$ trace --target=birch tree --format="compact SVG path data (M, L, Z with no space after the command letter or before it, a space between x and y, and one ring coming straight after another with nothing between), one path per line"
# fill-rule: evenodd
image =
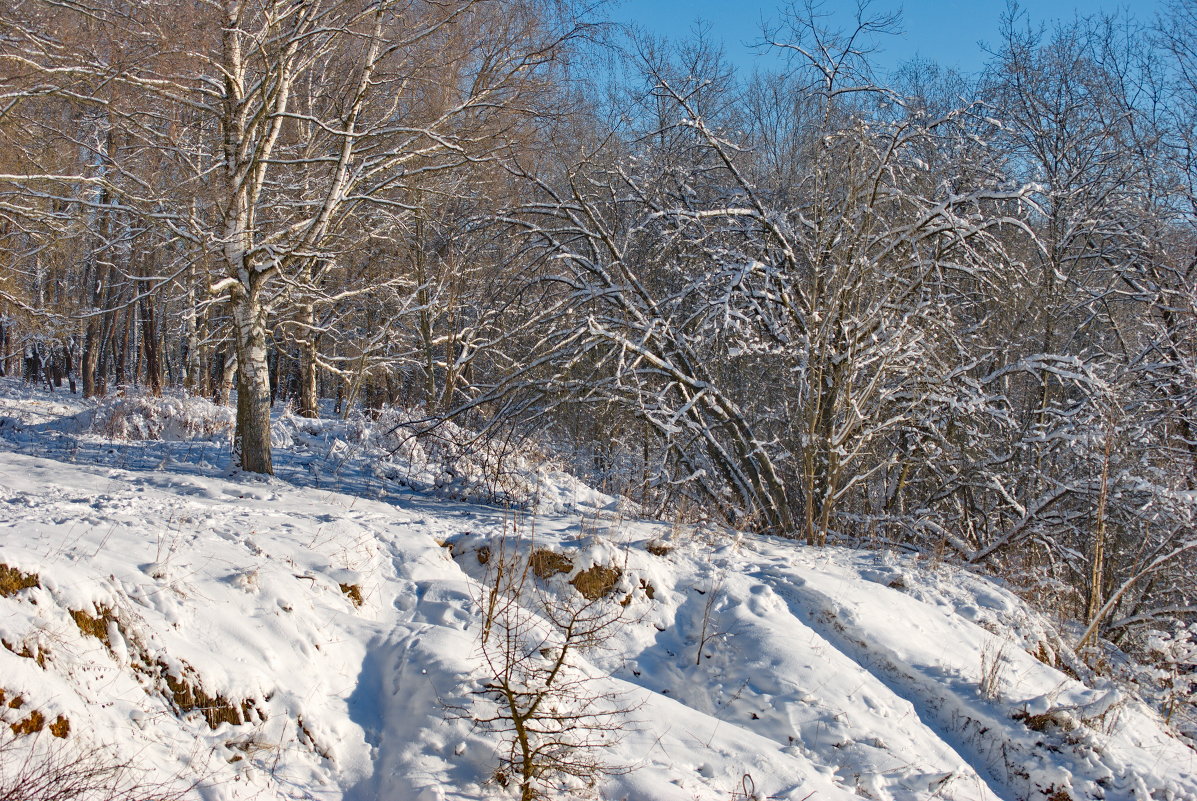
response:
M206 0L193 8L157 3L130 15L118 0L105 0L83 10L29 0L7 18L25 32L6 47L5 58L31 78L11 98L10 109L28 110L40 97L101 110L127 141L118 157L102 157L102 168L80 177L107 197L99 204L145 220L180 244L178 260L162 266L160 285L194 274L196 264L208 269L206 293L227 302L237 378L236 462L247 471L272 473L268 333L273 304L289 285L320 293L328 286L315 278L339 269L354 237L371 237L372 226L392 224L379 208L402 214L414 209L413 189L436 184L438 176L488 158L501 147L511 119L533 114L537 103L529 96L575 30L554 4L535 0L420 0L276 2L272 0ZM52 25L66 22L101 31L94 39L72 43L52 39ZM80 194L64 191L67 175L48 193L65 202L81 202ZM9 176L30 198L31 176ZM105 49L106 42L119 42L130 59Z

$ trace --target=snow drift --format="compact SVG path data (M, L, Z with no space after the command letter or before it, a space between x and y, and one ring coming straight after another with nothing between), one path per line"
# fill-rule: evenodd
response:
M187 441L115 441L54 423L86 409L65 398L29 398L5 383L0 437L0 688L8 700L0 714L20 748L50 752L68 742L137 762L147 781L173 783L188 797L206 799L474 799L511 797L496 776L499 742L470 718L486 673L479 657L481 584L500 540L513 555L550 554L554 568L533 579L539 592L562 597L582 591L581 575L602 567L604 602L622 610L606 644L579 664L595 694L619 698L628 711L597 758L620 770L576 791L610 799L1007 799L1197 799L1197 758L1145 705L1111 683L1082 682L1053 626L1008 591L971 574L893 553L804 548L793 542L620 518L613 500L563 481L552 490L582 514L517 513L429 496L398 483L363 449L348 453L346 424L322 421L300 428L278 460L279 478L260 480L226 474L214 446Z

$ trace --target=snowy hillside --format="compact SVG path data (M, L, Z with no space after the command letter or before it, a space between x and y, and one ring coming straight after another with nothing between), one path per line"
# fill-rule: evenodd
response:
M1197 798L1197 753L1170 735L1158 716L1117 688L1071 679L1070 656L1050 625L1009 592L970 574L906 556L828 548L624 518L612 500L559 476L544 490L559 514L517 514L406 489L348 434L350 424L281 421L277 479L230 476L220 425L200 430L182 424L159 440L109 440L83 402L3 384L0 415L0 680L3 721L19 733L2 751L5 775L12 776L27 752L111 754L147 770L138 780L181 787L188 798L386 801L515 797L498 779L500 734L472 720L493 712L481 623L498 564L531 564L520 603L599 610L603 641L574 668L579 720L603 724L594 758L611 768L590 791L601 798L664 801L703 799L1176 799Z

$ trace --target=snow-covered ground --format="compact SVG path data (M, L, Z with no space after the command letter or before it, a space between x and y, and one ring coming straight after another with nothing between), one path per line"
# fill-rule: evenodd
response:
M80 400L0 381L0 680L5 724L43 730L8 742L0 757L12 764L27 751L112 754L141 766L146 781L175 781L193 798L383 801L512 797L496 780L498 737L470 720L486 675L480 649L482 586L501 546L509 555L549 551L567 557L570 568L548 579L530 578L536 598L572 599L578 574L600 564L614 580L608 641L583 664L585 693L626 710L596 757L617 769L590 790L600 798L657 801L708 799L1197 799L1197 757L1146 706L1112 686L1073 679L1069 652L1049 624L1008 591L966 572L891 553L806 548L794 542L626 518L617 503L560 474L540 472L542 511L514 513L411 490L411 464L380 460L360 422L278 420L277 478L230 475L218 411L211 426L121 429ZM196 415L197 406L179 403L174 415ZM104 434L165 437L115 441Z

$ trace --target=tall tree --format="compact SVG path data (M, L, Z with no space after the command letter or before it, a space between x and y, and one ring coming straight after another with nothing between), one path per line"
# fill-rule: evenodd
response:
M275 0L211 0L190 8L162 2L132 11L119 0L104 0L85 9L24 0L4 18L15 36L6 42L4 55L26 78L11 96L11 108L29 109L42 98L101 111L122 142L118 153L92 147L98 165L82 176L103 195L91 205L142 218L164 239L184 243L167 251L177 258L157 272L162 285L209 267L207 293L227 300L237 370L236 460L245 471L272 473L270 430L269 320L273 305L292 286L320 294L328 290L327 273L341 269L357 239L395 223L378 209L408 213L439 176L491 157L503 146L507 118L531 115L538 105L529 95L576 29L556 12L560 4L535 0L383 0L314 0L298 3ZM64 202L88 202L63 190L78 174L38 175L8 176L24 199L52 194ZM77 24L95 35L65 42L54 37L60 24ZM57 189L37 194L33 180L57 181Z

